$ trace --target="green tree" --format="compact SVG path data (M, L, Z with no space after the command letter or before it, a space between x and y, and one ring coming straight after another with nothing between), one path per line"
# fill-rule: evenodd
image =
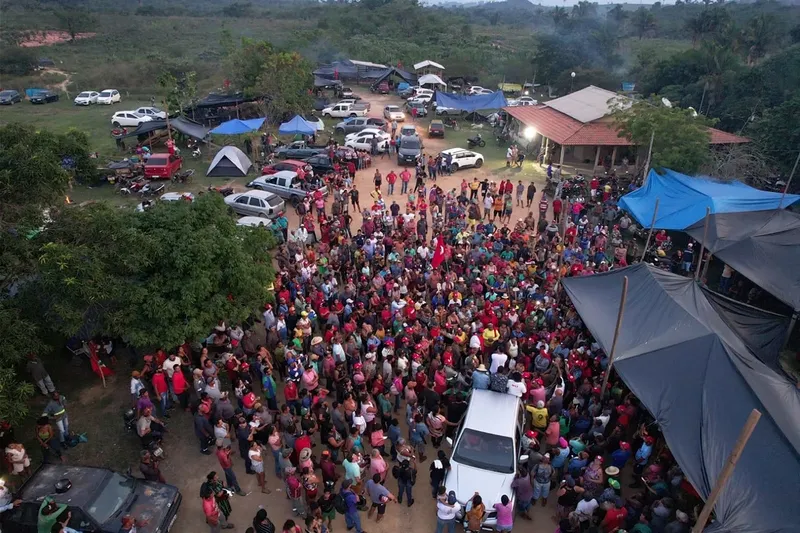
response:
M274 120L281 120L290 114L305 112L312 107L313 101L310 91L313 83L312 68L309 62L297 53L277 50L270 42L243 39L240 49L230 59L231 77L235 85L248 95L262 97L261 104L267 116Z
M776 38L775 27L775 18L771 15L762 13L751 19L743 32L742 39L747 49L747 61L748 65L753 65L760 59L765 56L768 50L774 42Z
M628 17L628 12L624 8L622 4L617 4L607 12L607 18L621 26Z
M10 76L23 76L32 72L36 66L37 60L36 54L32 48L27 48L14 45L9 45L0 47L0 74Z
M651 163L652 169L667 168L688 174L694 174L710 160L710 142L709 122L701 116L694 117L690 110L664 106L658 97L648 101L638 101L629 106L618 104L614 114L614 121L619 130L619 136L627 139L646 151L652 134L654 139Z
M792 98L773 108L769 109L750 126L747 131L765 152L772 154L783 172L788 174L791 170L797 155L797 151L800 147L800 132L795 121L788 118L800 116L800 94L796 93Z
M581 20L590 18L595 16L597 7L597 4L586 0L580 0L577 4L573 5L572 12L572 16L576 19Z
M551 12L551 16L554 26L558 27L563 25L568 19L569 15L565 8L556 6Z
M178 77L169 71L164 71L159 77L157 81L163 92L163 100L162 104L168 114L178 113L183 114L185 108L189 106L196 100L197 94L197 88L196 73L193 71L178 74Z
M58 24L59 29L68 33L70 37L70 42L74 42L79 33L87 32L93 30L96 25L96 20L92 14L85 10L72 6L73 7L55 9L53 13Z
M631 21L632 26L634 29L637 36L640 40L647 34L655 30L657 28L655 15L649 10L643 7L639 7L633 14Z
M80 328L89 333L124 338L139 347L175 346L187 339L201 339L220 318L235 323L245 319L269 298L267 287L275 277L268 249L274 244L270 232L238 227L220 196L208 194L191 203L159 204L142 214L102 204L63 211L51 227L41 234L40 272L25 296L41 300L45 320L65 335L71 335Z
M603 66L609 69L613 69L623 61L618 52L620 39L618 30L611 23L606 23L591 33L591 42L595 51L599 54L603 61Z

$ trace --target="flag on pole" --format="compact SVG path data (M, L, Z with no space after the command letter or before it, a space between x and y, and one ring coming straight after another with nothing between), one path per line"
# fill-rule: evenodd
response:
M440 234L437 239L436 246L432 259L431 263L434 268L438 268L443 261L445 257L445 243L443 235Z

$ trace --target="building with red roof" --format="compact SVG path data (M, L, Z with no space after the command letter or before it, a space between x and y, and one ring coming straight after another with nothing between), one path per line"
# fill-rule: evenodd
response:
M635 162L639 154L634 144L619 133L611 116L615 105L620 106L630 105L631 99L593 85L540 105L509 107L503 108L511 118L510 129L512 135L525 144L540 143L545 156L544 160L581 166L602 165L614 166L625 160ZM711 135L710 144L715 145L748 143L749 139L713 128L709 128Z

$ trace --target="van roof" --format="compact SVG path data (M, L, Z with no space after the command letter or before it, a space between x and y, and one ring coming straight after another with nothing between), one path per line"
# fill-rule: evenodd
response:
M513 436L519 411L520 398L513 395L480 389L473 389L463 428L468 428L491 434Z

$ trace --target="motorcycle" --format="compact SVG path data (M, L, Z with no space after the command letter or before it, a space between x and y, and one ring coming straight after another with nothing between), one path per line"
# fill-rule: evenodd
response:
M194 169L188 169L184 171L176 174L172 178L172 182L186 183L190 182L192 177L194 173Z
M485 141L479 133L475 136L467 139L468 147L469 148L471 148L476 146L481 147L485 147Z
M162 184L158 186L154 186L149 183L143 186L139 191L139 194L143 197L147 197L156 196L164 191L166 187L166 184Z
M129 432L134 434L141 440L138 434L136 410L132 409L129 409L123 413L123 424L125 429ZM163 449L161 446L161 439L151 440L145 446L143 442L143 448L149 451L153 457L160 459L165 457Z
M443 119L443 123L445 127L452 128L456 131L460 129L457 119L449 117L447 117Z

